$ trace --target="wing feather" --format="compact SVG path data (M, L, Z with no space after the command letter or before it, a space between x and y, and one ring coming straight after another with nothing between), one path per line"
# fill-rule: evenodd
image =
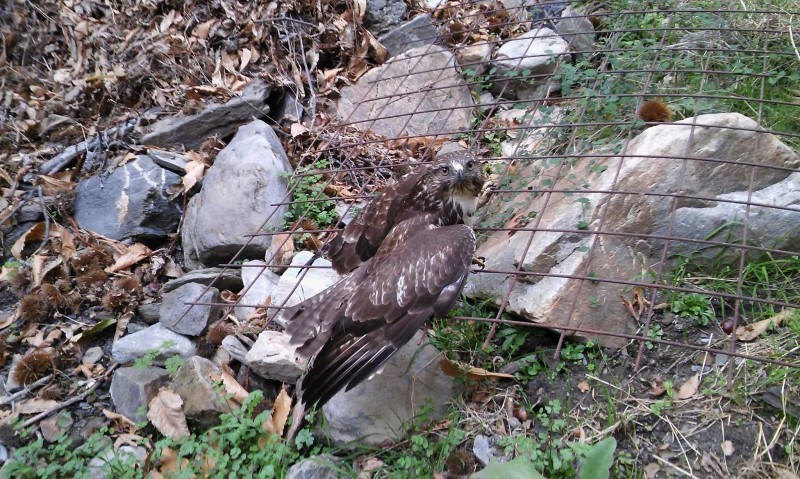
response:
M382 242L396 224L406 219L403 211L404 207L404 201L428 170L427 166L421 166L373 199L369 203L344 230L327 245L324 252L332 262L335 269L340 275L351 271L370 258L375 255Z
M418 329L433 315L443 316L454 304L466 280L475 248L475 238L470 227L463 225L434 227L424 218L415 217L396 226L383 242L375 256L340 282L305 302L305 306L289 311L292 321L287 328L294 344L302 344L297 353L314 357L299 389L303 404L324 403L341 389L354 387L372 374L404 344L410 340Z

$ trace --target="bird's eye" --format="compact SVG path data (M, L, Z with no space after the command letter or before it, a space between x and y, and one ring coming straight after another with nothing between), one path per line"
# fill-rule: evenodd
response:
M467 169L472 169L474 167L474 163L473 161L469 161L466 163Z
M448 175L449 173L449 167L445 166L441 167L441 174L444 175Z

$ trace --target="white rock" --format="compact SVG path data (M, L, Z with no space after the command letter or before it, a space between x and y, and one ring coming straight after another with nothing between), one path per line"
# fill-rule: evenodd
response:
M246 364L257 374L262 377L291 383L295 383L305 370L306 364L297 360L295 352L296 347L289 344L289 335L282 332L268 330L261 333L253 346L246 356Z
M312 258L313 254L307 251L302 251L293 258L291 265L281 277L273 293L272 306L293 306L319 293L337 282L341 278L331 267L331 262L321 257L314 261L313 266L318 266L323 268L299 268L291 266L303 266ZM285 327L285 323L281 318L281 314L276 314L275 321L280 325ZM294 288L294 292L289 295ZM295 287L299 282L299 286Z
M505 42L498 50L495 56L494 64L498 69L498 75L502 76L504 72L513 71L521 72L525 70L531 70L532 74L552 73L556 66L556 58L569 52L569 46L567 42L549 28L542 27L527 32L511 40Z
M243 263L242 268L242 279L244 287L247 291L239 301L240 304L249 305L258 305L265 304L266 299L271 299L273 293L279 281L279 276L266 268L267 262L256 260ZM256 308L248 306L238 306L234 308L234 316L241 321L244 321L257 310Z

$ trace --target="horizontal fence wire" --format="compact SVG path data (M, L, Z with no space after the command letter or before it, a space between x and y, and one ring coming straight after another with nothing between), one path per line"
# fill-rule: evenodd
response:
M324 246L339 229L335 221L331 226L309 227L303 220L313 220L312 207L337 204L336 214L345 219L359 205L371 199L378 191L366 187L384 181L388 171L395 179L423 158L431 158L444 140L458 141L491 167L495 187L473 230L481 239L517 236L520 260L509 268L477 268L472 273L503 286L502 295L491 299L496 310L490 317L457 316L451 319L492 323L492 334L498 324L520 327L546 328L559 334L556 358L567 336L612 337L627 341L636 351L634 370L648 353L645 346L652 343L800 368L800 358L773 358L739 351L736 334L718 333L726 338L722 348L648 335L660 310L655 308L675 294L697 294L726 305L734 329L753 321L756 308L800 308L797 298L771 298L763 292L747 292L745 272L753 257L797 258L797 241L781 247L758 244L750 236L754 219L766 211L800 215L800 207L763 200L758 192L766 186L765 177L779 178L798 171L796 165L769 165L755 159L759 143L777 137L796 153L799 142L797 99L776 94L774 87L795 71L800 54L792 45L791 18L799 12L739 9L732 3L719 10L666 7L613 12L587 8L586 2L539 2L540 7L568 4L578 8L567 18L589 19L594 26L592 48L573 49L569 54L542 53L555 63L550 73L524 72L524 66L534 55L511 56L505 62L517 62L517 75L502 75L484 61L417 69L441 44L457 55L472 44L464 39L479 35L494 50L509 40L483 34L505 30L522 32L552 26L558 17L535 18L524 7L474 11L459 17L454 12L479 2L445 3L431 13L439 33L431 44L403 55L409 66L404 74L381 74L371 80L361 99L353 104L368 108L381 105L364 118L356 116L357 108L319 127L325 134L312 150L306 148L285 197L270 206L275 207L262 226L248 236L281 238L274 250L295 238L312 235ZM598 285L621 287L625 295L639 287L648 299L634 331L606 331L582 326L574 315ZM707 181L693 176L697 165L731 169L739 195L696 194L624 182L625 169L632 162L671 163L676 168L677 184ZM573 285L558 301L564 305L565 320L554 325L545 318L538 322L515 316L509 301L519 285L539 284L547 278ZM567 275L554 270L530 270L525 261L540 235L567 235L587 244L581 267ZM734 287L723 290L695 279L675 281L675 250L701 251L710 247L723 252L735 273L724 280ZM688 237L673 233L678 230L680 209L687 205L709 207L728 204L744 214L731 222L737 233L726 237ZM649 269L643 278L604 276L593 272L607 261L599 245L606 241L642 240L652 245L645 259ZM621 229L611 216L612 203L639 197L665 205L661 231ZM716 129L750 135L749 150L733 158L704 157L693 152L699 132ZM636 138L650 128L679 129L690 132L682 153L638 154ZM599 204L591 221L578 227L555 226L548 221L578 197ZM577 166L598 162L609 179L604 188L562 186ZM445 125L459 112L473 115L470 128L411 133L409 128L415 117L431 115ZM271 255L265 265L240 265L245 246L220 268L294 268L300 270L291 297L309 270L324 268L316 265L287 266ZM513 198L524 209L535 203L535 213L522 222L510 223L516 211L505 207L505 213L512 215L492 225L492 220ZM279 231L264 231L279 206L291 206L300 213ZM663 101L674 117L654 120L639 116L645 101ZM705 114L739 112L755 122L721 125L701 116ZM438 95L468 95L462 107L430 106L425 102ZM272 318L285 304L208 303L196 301L187 305L244 306L265 309ZM359 178L347 196L330 196L325 191L345 178ZM412 156L372 158L366 163L360 158L366 147L379 156L396 148L413 152ZM396 131L402 132L387 139L369 132L381 123L400 122ZM296 196L298 185L311 179L320 179L314 196ZM395 111L392 101L416 102L411 111ZM281 27L299 34L311 27L296 22ZM417 84L420 77L435 76L410 93L401 85ZM527 112L503 122L495 116L499 112ZM439 85L455 68L461 81ZM516 98L519 84L537 87ZM480 93L492 93L491 100L476 104ZM531 147L526 141L537 134L542 144ZM779 67L784 61L795 65L790 74ZM641 26L657 16L659 25ZM529 172L528 177L515 177L521 169ZM469 25L462 30L455 29L456 22ZM493 14L504 21L488 23ZM550 115L559 107L561 118ZM321 159L328 166L314 167ZM728 378L734 373L730 362Z

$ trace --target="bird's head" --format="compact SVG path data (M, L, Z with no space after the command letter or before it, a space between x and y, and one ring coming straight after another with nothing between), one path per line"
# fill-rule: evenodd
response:
M484 182L484 176L481 165L478 159L472 155L465 152L452 152L438 155L430 167L429 180L435 184L438 190L459 196L479 196Z

